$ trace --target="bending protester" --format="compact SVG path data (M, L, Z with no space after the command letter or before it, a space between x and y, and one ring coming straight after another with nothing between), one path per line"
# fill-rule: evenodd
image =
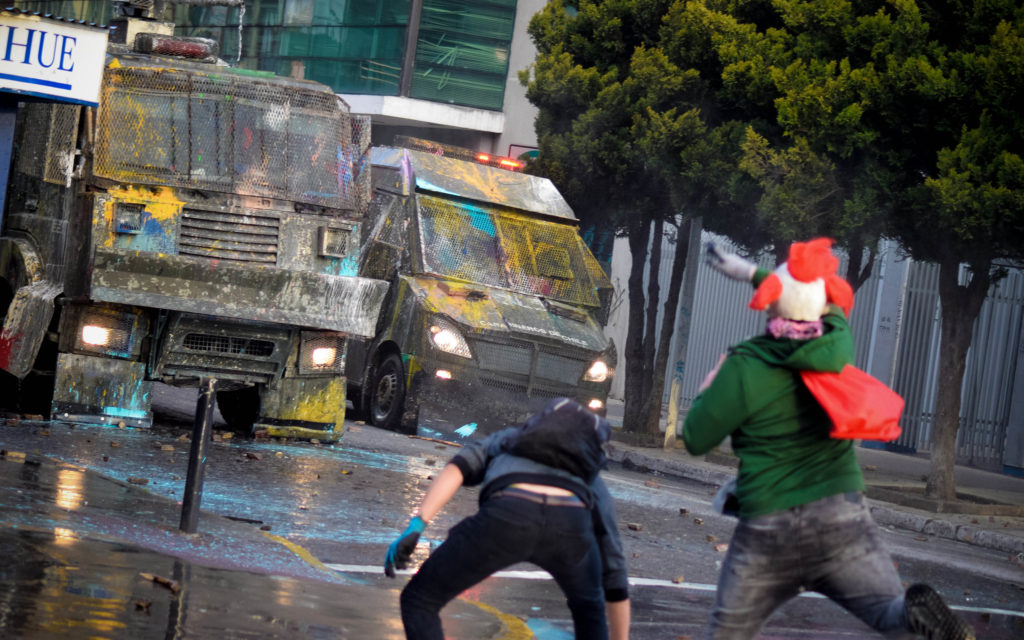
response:
M480 510L451 529L446 540L427 558L402 591L399 603L407 639L444 640L439 611L454 597L498 571L519 562L531 562L550 573L566 597L578 640L627 640L630 617L626 565L616 525L612 499L598 473L605 463L603 447L611 434L608 422L575 402L564 398L555 400L520 426L507 428L465 446L443 469L430 487L406 530L388 549L383 569L390 578L406 567L426 526L462 486L480 485Z

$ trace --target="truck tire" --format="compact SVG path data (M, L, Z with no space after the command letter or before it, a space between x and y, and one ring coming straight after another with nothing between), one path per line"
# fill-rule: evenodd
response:
M228 391L216 391L217 404L221 414L230 431L247 437L252 435L254 431L254 425L259 415L260 407L260 396L259 387L254 386Z
M396 354L389 354L383 358L373 371L369 392L369 417L373 425L392 430L400 430L405 401L405 389L404 368L400 356Z

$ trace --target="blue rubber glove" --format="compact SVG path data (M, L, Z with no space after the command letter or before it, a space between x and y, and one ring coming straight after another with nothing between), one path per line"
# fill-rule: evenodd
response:
M419 516L415 516L410 521L406 529L398 539L391 543L387 551L384 566L385 576L392 578L396 576L395 569L405 569L414 551L421 533L425 530L426 524Z

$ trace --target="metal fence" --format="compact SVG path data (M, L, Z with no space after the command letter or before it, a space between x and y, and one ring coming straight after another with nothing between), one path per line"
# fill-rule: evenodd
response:
M1012 269L1006 278L992 288L975 323L961 393L960 427L957 438L957 458L959 462L982 467L1000 467L1003 462L1018 355L1021 345L1021 324L1024 313L1024 272ZM937 363L941 329L939 311L937 265L914 263L907 276L905 314L902 324L894 387L907 401L901 425L904 431L895 444L917 451L930 451L939 373Z

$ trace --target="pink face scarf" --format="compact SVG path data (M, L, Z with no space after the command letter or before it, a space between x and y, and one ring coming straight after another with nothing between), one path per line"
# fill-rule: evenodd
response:
M766 324L766 332L773 337L777 339L782 338L800 340L806 340L820 337L823 333L823 324L821 320L807 321L800 321L788 319L780 317L770 317Z

